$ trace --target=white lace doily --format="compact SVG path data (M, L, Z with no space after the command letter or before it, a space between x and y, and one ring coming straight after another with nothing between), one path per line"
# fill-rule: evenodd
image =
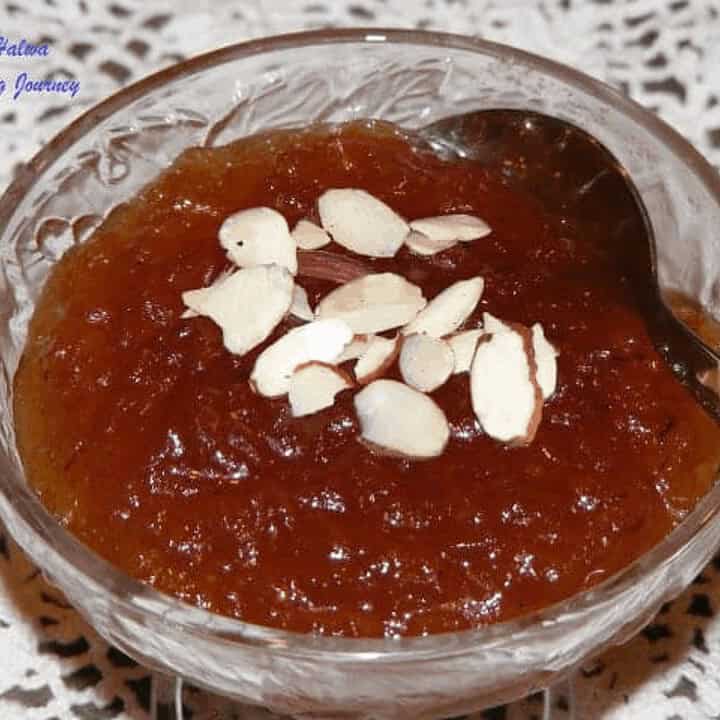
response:
M79 79L81 89L75 98L45 94L13 100L11 93L0 94L0 189L4 189L16 168L73 118L129 82L180 59L216 47L254 37L323 26L374 26L428 28L481 36L527 49L575 66L622 89L645 106L654 109L720 168L720 1L702 0L305 0L163 0L0 0L0 36L50 44L49 57L29 60L0 55L0 80L26 70L38 79ZM152 693L149 672L107 645L48 585L0 530L0 719L5 720L148 720ZM720 557L683 596L664 609L652 624L628 645L613 650L582 671L575 685L577 717L587 720L702 720L720 718L720 617L714 615L720 604ZM230 707L226 702L189 689L183 699L195 720L248 719L266 715ZM528 720L542 717L542 700L533 697L516 705L479 714L488 720ZM560 696L558 711L562 718L566 701Z

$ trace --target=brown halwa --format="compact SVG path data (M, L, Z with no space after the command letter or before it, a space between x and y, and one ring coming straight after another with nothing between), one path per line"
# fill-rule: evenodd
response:
M197 606L251 622L304 632L357 636L438 633L506 620L556 602L607 578L660 541L711 487L720 458L720 432L659 355L644 312L651 290L642 271L647 233L641 210L605 154L571 134L535 137L531 123L480 129L468 159L441 159L415 137L387 124L363 123L277 132L220 147L188 149L137 197L113 211L87 244L72 249L54 268L39 302L15 388L18 439L29 479L50 511L85 544L129 574ZM182 291L209 285L228 264L216 236L224 217L244 207L271 206L291 223L314 215L316 198L330 187L363 187L409 219L452 212L477 214L493 228L489 236L426 258L401 250L394 259L363 259L374 272L395 271L421 287L428 298L457 280L480 275L486 280L484 296L466 328L478 324L485 309L510 322L541 323L558 352L558 390L547 403L536 438L528 447L507 447L482 434L471 410L467 374L456 375L431 395L449 418L452 438L441 457L423 462L381 456L360 443L351 392L339 394L333 407L311 416L293 419L286 398L271 400L254 395L247 379L260 350L298 321L288 317L265 344L241 358L223 348L220 330L206 318L182 319ZM313 306L335 283L299 277Z

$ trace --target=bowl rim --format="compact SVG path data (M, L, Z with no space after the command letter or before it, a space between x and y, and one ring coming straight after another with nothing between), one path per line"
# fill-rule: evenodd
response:
M9 526L21 524L87 581L132 612L146 614L161 622L215 641L281 649L288 654L332 657L334 661L367 659L389 661L449 657L476 648L502 647L504 641L533 637L615 597L639 581L648 572L670 561L681 552L687 543L720 514L720 483L716 483L684 520L659 543L611 577L593 587L528 615L478 628L423 636L371 638L339 638L282 630L212 613L181 601L127 575L80 542L52 517L26 483L17 488L15 480L0 475L0 491L7 503L0 502L0 511L18 514L20 524L5 516ZM720 206L720 175L690 143L657 116L609 86L573 68L511 46L462 35L430 31L377 28L354 28L307 31L285 34L233 44L194 57L154 73L124 88L82 114L57 134L19 170L0 199L0 228L5 226L33 183L81 137L107 118L148 93L179 77L188 77L224 63L273 52L318 45L349 44L414 45L474 53L528 65L594 96L639 124L667 146L699 179Z

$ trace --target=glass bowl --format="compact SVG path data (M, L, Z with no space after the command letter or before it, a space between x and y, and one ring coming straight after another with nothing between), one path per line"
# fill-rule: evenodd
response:
M293 634L210 614L159 593L123 574L76 541L44 509L26 483L14 441L12 384L36 298L51 267L67 248L82 241L112 208L135 193L189 145L218 145L266 128L374 117L416 128L457 113L490 108L525 108L567 119L596 136L627 168L647 208L656 235L658 275L664 288L682 291L716 315L719 301L720 181L713 170L676 132L617 92L573 70L510 48L459 36L386 30L308 32L227 47L166 70L122 91L78 119L24 166L0 202L0 403L0 515L15 539L104 638L149 667L188 679L215 692L292 715L319 718L431 718L456 715L511 700L557 682L592 655L631 636L696 576L720 542L720 486L716 486L664 541L609 580L558 605L514 621L470 631L408 639L341 639Z

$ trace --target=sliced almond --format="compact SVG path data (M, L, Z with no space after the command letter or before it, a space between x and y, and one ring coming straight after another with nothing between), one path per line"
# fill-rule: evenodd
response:
M537 368L537 382L541 389L544 399L550 398L555 392L557 381L557 351L553 345L546 339L542 326L537 323L531 327L534 356Z
M411 229L425 236L431 241L442 243L466 242L478 239L490 234L491 228L481 219L475 216L467 214L450 214L446 215L423 218L410 222Z
M224 347L234 354L243 355L265 340L288 312L291 304L293 291L293 279L286 268L275 265L268 265L242 269L228 276L224 276L210 287L183 292L182 298L189 310L212 319L222 330Z
M432 238L413 229L405 238L405 244L411 252L418 255L427 256L434 255L456 245L459 241L453 238L449 239L442 239Z
M289 386L288 396L292 417L300 417L313 414L334 404L335 398L338 393L353 386L352 381L346 373L331 365L313 361L300 366L296 369L291 378Z
M362 189L343 188L327 190L318 200L318 209L323 228L330 233L335 242L358 254L374 257L393 257L403 243L409 231L409 227L405 220L386 204Z
M329 363L334 363L344 348L351 340L353 336L352 330L342 320L334 319L317 320L290 330L275 342L263 350L257 358L250 379L251 386L258 394L268 397L277 397L288 393L291 378L296 368L306 363L314 361Z
M348 361L360 358L368 348L372 341L377 336L373 334L356 334L351 341L344 349L336 361L337 365Z
M261 265L276 264L287 268L290 273L295 275L298 269L296 244L291 235L286 221L282 214L270 208L264 207L257 207L234 213L224 221L219 231L220 244L226 249L228 258L241 267L252 267Z
M331 242L330 235L322 228L309 220L301 219L292 230L291 235L298 248L305 250L315 250L323 247Z
M441 455L447 444L450 433L448 422L443 412L435 402L426 395L398 381L382 379L370 383L354 397L354 402L361 429L361 439L376 449L387 454L398 455L415 459L427 459Z
M486 333L492 333L507 332L511 330L510 326L489 313L485 312L483 315L483 327Z
M484 288L484 280L480 277L475 277L470 279L457 282L445 289L429 302L425 308L402 330L405 335L421 333L440 338L452 333L460 327L474 311L482 295Z
M345 321L356 334L382 332L405 324L414 319L426 304L421 289L401 276L390 272L367 275L347 283L332 291L322 299L316 308L316 318L339 318Z
M292 300L290 308L290 314L299 319L308 322L314 320L314 313L309 303L307 293L304 288L296 283L294 286L293 291Z
M455 360L454 374L469 372L477 345L480 338L484 332L482 329L472 329L453 334L445 339L452 349Z
M379 336L369 336L372 338L369 342L366 349L355 364L354 371L357 382L364 385L380 377L392 364L398 355L402 341L402 336L398 335L390 339Z
M405 337L399 359L399 369L404 381L412 387L423 392L431 392L438 388L445 383L453 372L455 361L452 349L448 343L443 340L421 334L415 334Z
M530 443L534 437L542 415L542 393L536 379L536 370L530 330L521 325L506 325L507 329L499 332L485 334L479 340L472 364L470 376L472 407L483 429L488 435L500 441L520 445Z
M537 322L531 329L533 350L537 371L537 381L542 391L543 399L549 399L555 391L557 380L557 359L558 353L554 346L546 339L542 326ZM513 326L500 320L489 313L484 313L483 320L485 332L495 333L512 331Z
M298 275L319 279L327 280L339 284L351 281L371 273L371 268L363 261L357 258L346 256L333 252L319 250L315 251L302 251L298 253Z
M237 268L233 266L233 267L223 269L214 280L210 287L219 285L226 279L236 272ZM200 313L188 308L181 314L181 319L187 319L200 316ZM209 288L201 288L201 290L206 290ZM196 291L187 291L191 293Z

